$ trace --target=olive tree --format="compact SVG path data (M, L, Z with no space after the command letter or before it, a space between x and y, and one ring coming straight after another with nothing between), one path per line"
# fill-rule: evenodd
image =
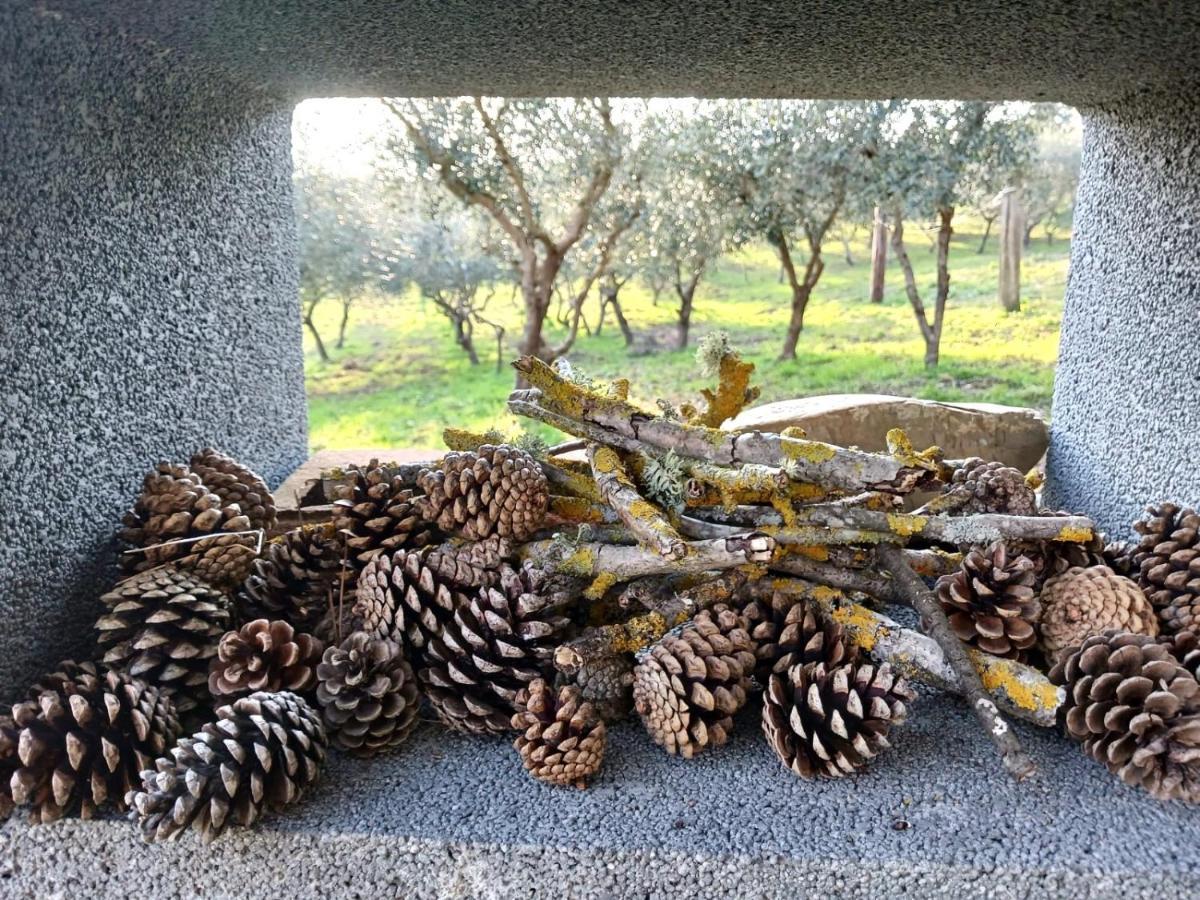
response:
M477 98L384 100L400 129L387 143L392 159L402 171L406 160L431 173L450 195L487 217L503 237L505 258L514 261L524 308L524 325L519 352L549 360L563 351L546 343L545 324L555 296L555 283L565 262L589 233L598 207L621 168L624 137L607 99L503 99Z

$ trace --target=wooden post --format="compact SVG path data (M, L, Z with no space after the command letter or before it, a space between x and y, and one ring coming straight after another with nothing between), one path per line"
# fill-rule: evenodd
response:
M882 304L884 296L884 282L886 270L888 235L886 220L880 206L874 206L871 251L870 302Z
M1000 303L1006 311L1013 312L1020 310L1020 269L1024 235L1024 215L1016 190L1012 188L1007 188L999 195L1000 213L999 295Z

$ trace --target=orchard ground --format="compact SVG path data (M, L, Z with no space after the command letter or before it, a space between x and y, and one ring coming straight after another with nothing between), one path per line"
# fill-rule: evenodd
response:
M632 280L621 292L622 307L639 342L630 353L610 313L600 336L581 334L568 356L574 365L596 380L627 376L632 382L631 398L653 410L656 397L676 403L692 400L707 382L694 363L695 346L706 333L722 329L757 368L755 383L762 388L761 402L816 394L874 392L950 401L988 401L1049 411L1070 245L1064 230L1049 244L1038 228L1022 266L1022 310L1004 313L997 300L997 246L994 236L984 254L976 254L983 223L966 219L955 232L950 258L951 291L937 371L924 370L922 341L897 268L889 259L886 296L882 305L868 303L869 233L862 228L850 239L854 265L847 264L838 240L826 244L826 269L809 305L795 361L778 359L789 314L790 291L779 279L778 260L770 246L753 246L723 258L699 285L688 350L673 350L676 296L664 289L656 306L648 286ZM489 328L475 332L482 365L472 366L452 338L449 322L415 292L365 300L353 306L343 349L333 349L341 305L331 298L320 303L315 318L333 360L322 363L306 330L305 341L311 448L441 447L440 431L448 425L479 430L496 427L509 434L531 427L550 438L554 433L508 417L503 404L514 383L507 361L515 357L521 317L519 298L503 285L488 304L487 315L507 326L504 366L496 373L496 343ZM910 222L905 233L922 295L931 317L936 263L924 234ZM594 291L584 314L594 328L598 304ZM557 323L549 329L552 343L563 335Z

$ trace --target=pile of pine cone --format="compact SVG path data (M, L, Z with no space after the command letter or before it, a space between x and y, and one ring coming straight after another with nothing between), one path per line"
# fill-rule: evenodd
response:
M714 603L637 651L586 659L566 678L555 666L555 650L592 627L603 604L584 599L586 580L520 558L520 544L545 531L550 488L539 458L516 446L484 444L405 476L375 463L348 469L328 520L278 532L274 500L262 479L226 455L204 449L186 465L162 463L148 476L120 531L126 577L102 598L95 662L67 662L40 680L0 723L0 814L27 805L36 822L127 809L147 840L173 839L193 827L207 843L232 823L246 825L299 799L319 775L328 745L358 757L394 750L412 734L424 705L447 727L468 733L517 733L515 749L526 770L545 783L583 787L602 765L608 722L635 709L651 738L670 753L689 758L726 742L741 709L761 694L761 730L784 765L803 778L855 773L888 748L892 728L903 722L914 691L884 663L870 660L816 604L776 593ZM935 591L958 638L983 652L1043 666L1067 692L1059 717L1067 733L1121 778L1160 797L1200 801L1200 514L1163 503L1134 526L1141 539L1132 545L1003 542L966 549L959 568L937 580ZM974 458L959 465L946 489L964 513L1045 515L1021 472Z

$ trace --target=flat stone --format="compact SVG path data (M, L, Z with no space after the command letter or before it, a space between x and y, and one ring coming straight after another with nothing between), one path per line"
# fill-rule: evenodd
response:
M1001 461L1025 472L1037 465L1048 447L1048 429L1045 419L1037 410L986 403L950 403L878 394L834 394L780 401L750 408L722 426L728 430L745 428L776 432L793 425L802 428L811 439L874 451L886 450L886 432L893 427L903 428L918 449L937 443L950 459L977 456Z
M284 511L296 510L320 478L322 472L337 468L344 468L351 464L362 465L374 460L384 463L408 463L434 459L444 454L444 449L401 448L387 449L372 448L368 449L325 449L312 455L289 475L274 493L278 510Z

